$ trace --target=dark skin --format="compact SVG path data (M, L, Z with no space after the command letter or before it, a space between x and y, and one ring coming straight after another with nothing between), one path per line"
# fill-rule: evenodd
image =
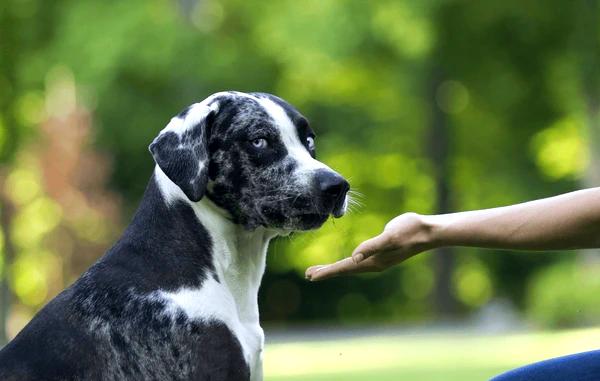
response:
M382 233L363 242L355 248L351 256L331 264L312 266L306 270L306 278L312 281L324 280L336 276L369 272L379 272L398 264L419 253L444 246L459 246L522 250L556 250L596 248L600 247L600 188L591 188L540 200L497 208L440 215L425 216L414 213L405 213L391 220L385 227Z

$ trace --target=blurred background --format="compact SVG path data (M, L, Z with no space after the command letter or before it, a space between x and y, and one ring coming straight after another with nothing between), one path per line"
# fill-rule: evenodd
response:
M305 267L346 257L359 242L381 231L387 221L402 212L437 213L500 206L600 184L600 8L598 0L490 1L426 0L419 1L305 0L256 1L240 0L54 0L3 0L0 5L0 239L1 254L0 344L13 337L44 304L72 282L111 245L130 220L154 166L146 146L175 113L215 92L230 89L276 93L296 106L309 120L317 133L318 157L345 175L363 196L348 217L327 223L321 230L274 241L260 296L261 316L267 331L266 380L410 379L429 380L478 380L526 362L600 346L600 283L600 256L593 251L574 253L527 253L459 248L423 254L388 272L310 283L303 279Z

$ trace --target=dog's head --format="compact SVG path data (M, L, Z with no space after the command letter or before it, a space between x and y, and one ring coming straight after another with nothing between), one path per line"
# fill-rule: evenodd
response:
M315 159L315 136L306 119L293 107L283 100L270 94L254 93L225 92L215 94L200 103L194 104L173 118L149 147L156 163L168 178L179 187L190 201L197 202L205 196L228 212L234 222L251 229L261 226L287 230L307 230L319 227L332 215L337 218L344 214L348 205L347 194L350 185L344 178L327 166Z

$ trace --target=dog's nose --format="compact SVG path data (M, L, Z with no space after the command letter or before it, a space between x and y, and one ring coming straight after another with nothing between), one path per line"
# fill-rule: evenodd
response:
M333 201L343 201L343 197L345 196L348 191L350 187L348 182L344 178L338 174L332 171L324 170L320 170L316 175L316 180L321 194L325 199Z

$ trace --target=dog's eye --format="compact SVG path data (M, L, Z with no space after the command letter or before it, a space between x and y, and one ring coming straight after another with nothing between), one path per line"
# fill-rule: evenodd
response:
M315 149L315 142L314 137L307 137L306 139L307 145L309 150L312 151Z
M256 139L253 139L251 142L254 148L261 149L263 149L267 147L268 143L266 139L264 138L260 138Z

